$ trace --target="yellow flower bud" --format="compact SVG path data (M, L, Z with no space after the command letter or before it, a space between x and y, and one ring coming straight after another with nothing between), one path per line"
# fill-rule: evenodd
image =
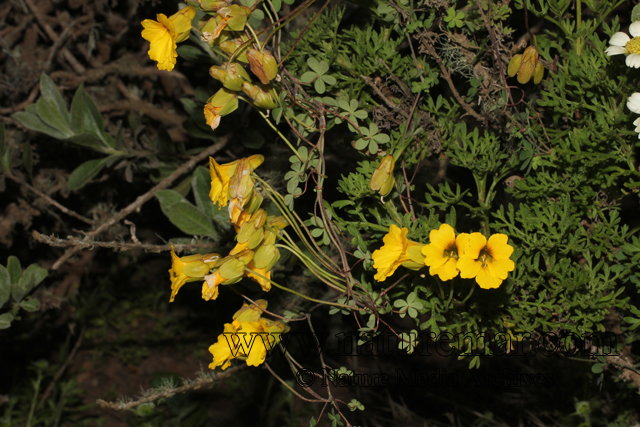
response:
M278 69L276 59L267 51L261 52L253 48L249 48L246 55L250 65L251 71L258 77L262 84L266 85L277 76Z
M209 74L214 78L220 81L224 86L226 88L232 91L240 91L243 83L246 81L251 81L249 76L245 69L238 63L235 62L230 64L224 64L221 66L212 66L209 71Z
M265 299L261 299L254 302L260 307L256 307L256 305L245 302L242 308L235 313L232 318L240 323L245 322L254 322L258 321L261 316L263 312L268 307L268 303Z
M278 97L274 87L271 85L253 84L246 82L242 84L242 92L250 98L255 106L259 108L270 109L275 109L278 105Z
M392 155L387 155L382 160L377 168L374 172L370 181L369 186L370 190L378 191L383 196L389 195L395 183L395 179L393 175L395 160Z
M525 84L530 80L533 75L535 84L540 83L544 73L544 68L541 62L539 62L539 54L537 48L534 46L529 46L524 52L523 54L514 55L510 62L507 70L510 77L514 77L517 73L517 79L520 84Z

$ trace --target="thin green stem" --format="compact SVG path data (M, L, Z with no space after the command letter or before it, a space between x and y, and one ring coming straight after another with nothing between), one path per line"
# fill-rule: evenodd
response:
M301 161L301 162L305 162L306 159L305 159L301 156L297 150L285 136L279 131L275 125L271 123L266 114L261 111L259 111L260 114L269 125L285 142L294 153Z
M256 34L251 26L247 23L246 22L245 27L248 28L251 33L252 34L255 41L258 46L259 49L262 53L263 48ZM266 43L265 44L266 46Z
M349 306L344 304L336 303L331 302L312 298L294 290L279 284L275 282L269 278L255 271L245 267L245 270L250 272L255 275L270 282L270 284L282 290L286 291L295 295L299 297L313 302L321 304L334 306L351 310L364 311L364 309L361 309L354 306Z

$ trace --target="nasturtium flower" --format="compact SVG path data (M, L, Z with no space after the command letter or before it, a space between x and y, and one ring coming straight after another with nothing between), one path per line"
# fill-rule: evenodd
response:
M395 179L393 175L395 164L395 160L393 155L388 155L383 158L371 177L369 184L369 188L380 193L383 197L389 194L395 184Z
M208 349L213 356L213 361L209 366L211 370L219 366L224 370L231 366L231 360L238 358L246 361L248 366L257 366L263 363L268 352L280 342L282 334L289 331L289 326L279 320L274 321L261 318L262 310L267 309L267 301L263 300L255 301L259 306L245 304L233 317L233 321L224 325L224 332L218 338L217 342Z
M210 157L210 166L211 188L209 196L213 203L218 205L221 208L228 204L228 191L230 178L232 175L238 162L238 160L222 165L218 164L213 157Z
M172 245L171 255L172 259L172 266L169 271L171 282L171 291L170 302L174 301L175 297L180 289L185 283L190 282L203 280L215 263L220 259L220 255L216 253L204 254L199 254L182 257L177 256Z
M158 69L170 71L175 67L177 55L177 43L187 39L191 28L191 22L195 16L197 10L192 6L187 6L168 18L163 14L157 14L157 21L146 19L141 23L144 28L142 32L142 37L150 42L150 47L148 53L151 59L158 62Z
M508 245L508 236L501 234L495 234L491 236L488 241L482 233L471 233L468 237L468 241L465 246L464 253L460 255L457 263L457 267L462 278L475 278L479 286L484 289L498 288L507 277L509 272L514 270L515 264L510 258L514 250L512 246Z
M633 22L629 28L629 32L633 38L630 38L626 33L620 32L615 33L611 38L609 42L610 46L604 52L609 56L621 54L626 54L626 66L634 68L640 68L640 21L638 22Z
M423 248L422 252L425 256L425 265L430 267L429 274L433 276L438 275L442 281L450 280L457 276L459 272L457 268L458 259L463 252L464 245L468 242L468 233L462 233L456 237L453 227L447 224L442 224L439 229L430 231L430 243Z
M406 263L411 264L418 260L412 259L411 253L416 252L411 249L417 247L422 247L422 244L407 239L408 229L404 228L401 229L392 223L388 234L383 239L384 245L379 249L373 252L372 257L377 273L374 277L376 281L383 281L394 273L398 267ZM425 261L420 260L421 264Z
M526 84L531 78L533 75L535 84L541 83L544 73L544 68L539 58L539 54L537 48L534 46L530 46L525 49L524 54L518 54L513 56L508 66L508 75L513 78L517 73L517 79L519 83Z
M238 98L237 93L226 88L222 88L208 100L204 107L204 113L207 126L208 124L213 131L219 126L221 118L222 117L229 114L238 108Z

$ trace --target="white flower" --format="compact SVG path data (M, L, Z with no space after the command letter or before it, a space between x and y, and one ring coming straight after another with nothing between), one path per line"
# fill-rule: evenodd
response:
M640 68L640 21L630 24L629 31L633 38L630 38L626 33L618 32L613 35L609 41L610 47L605 50L605 53L609 56L621 54L627 55L626 60L626 65L635 68Z
M636 127L635 130L638 134L639 133L638 137L640 140L640 117L634 121L633 123Z
M640 93L636 92L631 95L628 99L627 104L627 108L631 111L635 113L640 114Z

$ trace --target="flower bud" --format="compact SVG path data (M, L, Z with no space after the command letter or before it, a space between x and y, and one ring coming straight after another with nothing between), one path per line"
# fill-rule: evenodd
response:
M225 7L226 7L230 6L228 2L223 0L199 0L200 5L202 10L206 12L211 11L217 11Z
M222 88L210 98L204 108L204 113L207 125L209 125L214 131L219 125L221 117L231 113L238 108L238 100L237 93L224 88Z
M245 209L248 213L252 214L258 210L262 204L263 200L263 197L260 192L254 189L252 193L249 197L248 201L245 205Z
M238 51L244 43L241 37L225 41L219 44L219 48L224 52L233 57L237 60L244 63L249 63L248 59L246 55L247 49L249 48L249 44L248 44Z
M278 70L277 63L274 57L267 51L261 52L250 47L247 51L246 55L250 65L251 71L258 77L262 84L266 85L277 76Z
M530 80L533 75L534 79L534 83L537 84L541 82L544 72L544 68L541 62L539 62L539 54L537 48L534 46L529 46L524 52L523 54L514 55L510 62L507 70L510 77L514 77L517 73L517 79L519 83L524 84Z
M253 304L244 303L242 308L235 313L232 318L240 323L245 322L254 322L258 321L262 314L264 309L265 311L269 303L265 300L262 299L254 301L259 307Z
M247 243L254 234L258 233L261 241L264 234L263 226L266 222L267 214L264 209L259 209L252 215L251 219L242 226L236 238L239 243ZM254 249L250 247L249 249Z
M217 35L215 35L217 30L218 24L216 18L210 18L207 20L202 20L199 24L199 28L202 34L201 39L211 47L216 47L221 43L229 39L230 35L230 31L224 30L220 31Z
M218 17L223 21L226 21L226 24L230 30L235 31L243 31L247 20L251 14L251 9L245 6L237 5L233 4L226 7L217 10Z
M242 83L242 92L249 97L254 105L259 108L270 109L275 109L278 105L278 97L274 87L272 85L252 84L248 82Z
M245 69L238 63L235 62L230 64L224 64L221 66L212 66L209 71L210 75L221 82L225 88L237 92L241 90L242 84L246 81L251 81L249 76Z
M280 254L279 251L274 244L269 244L267 245L263 245L255 252L254 259L254 267L261 269L265 269L266 271L270 271L280 258Z
M425 245L423 244L419 244L414 242L410 242L410 245L407 250L407 255L409 256L410 260L403 263L402 266L415 271L419 270L425 266L425 256L422 252L422 250Z
M387 155L382 160L374 172L369 183L369 188L372 190L377 191L383 196L389 195L395 183L395 179L393 175L395 160L392 155Z
M174 24L176 35L176 43L182 42L188 38L190 34L191 28L191 23L194 18L196 14L196 9L192 6L187 6L169 17L169 21L172 21Z

